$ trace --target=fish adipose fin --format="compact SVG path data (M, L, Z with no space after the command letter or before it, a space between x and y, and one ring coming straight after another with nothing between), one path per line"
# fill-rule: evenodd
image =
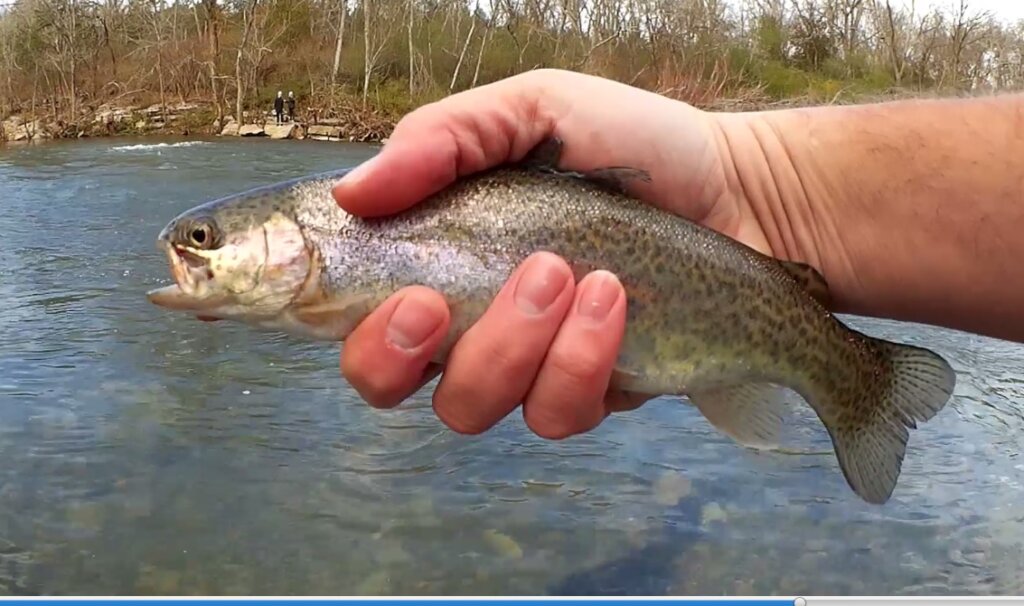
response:
M782 267L796 280L799 285L824 307L829 308L831 303L831 298L829 286L825 278L819 271L809 264L797 262L779 260Z
M867 385L835 385L832 392L826 391L811 395L809 402L825 425L831 438L839 465L849 485L863 500L873 504L882 504L889 500L898 480L906 450L910 429L916 429L917 423L929 420L947 404L955 388L956 373L942 357L926 349L865 337L879 352L886 369L875 373L875 382Z
M786 388L770 383L750 383L690 392L687 398L715 428L744 446L759 449L769 449L777 446L786 407Z
M519 165L524 168L579 178L594 183L618 193L627 193L628 183L637 180L650 183L651 179L650 174L646 171L629 167L608 167L593 169L586 171L573 171L560 169L559 165L565 144L559 137L549 136L536 145L520 160Z

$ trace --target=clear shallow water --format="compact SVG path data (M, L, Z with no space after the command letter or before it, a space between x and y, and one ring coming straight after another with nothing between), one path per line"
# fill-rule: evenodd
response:
M947 356L960 374L956 398L942 414L913 435L900 485L887 507L868 507L848 490L831 454L754 454L715 433L691 408L666 399L609 420L598 431L557 444L533 437L516 414L481 438L449 433L431 413L428 390L394 412L373 411L339 378L338 347L304 343L231 325L209 325L159 310L145 301L144 292L169 278L165 260L152 244L158 231L174 214L206 199L305 173L353 164L376 153L374 147L329 143L222 140L192 143L147 140L83 141L0 149L0 574L0 592L14 594L513 594L582 593L680 594L1021 593L1024 556L1024 347L950 331L852 318L854 327L894 339L927 345ZM805 419L796 447L809 451L828 449L825 433Z

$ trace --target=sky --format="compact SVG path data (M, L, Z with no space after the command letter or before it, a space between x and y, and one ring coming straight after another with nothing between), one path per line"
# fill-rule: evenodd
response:
M968 6L973 11L988 11L1001 20L1014 21L1024 18L1024 0L968 0ZM916 0L917 9L920 10L934 7L947 8L958 6L959 0ZM910 5L910 0L899 0L906 6Z
M1015 21L1024 19L1024 0L968 0L971 11L984 10L989 11L999 19L1007 21ZM914 0L919 11L935 7L950 8L958 5L959 0ZM0 0L0 8L13 4L15 0ZM905 7L910 5L911 0L894 0L894 4L904 3Z

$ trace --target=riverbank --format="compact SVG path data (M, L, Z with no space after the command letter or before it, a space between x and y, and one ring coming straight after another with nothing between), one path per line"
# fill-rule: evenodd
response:
M143 106L104 104L83 113L77 124L24 112L17 113L0 120L0 144L90 137L145 136L234 136L259 138L376 143L385 143L402 114L398 112L385 112L353 102L332 105L328 111L315 107L298 114L295 120L278 124L273 112L245 112L244 123L229 114L218 120L215 106L207 102L180 102L164 106L158 103ZM936 92L890 90L883 94L838 97L825 101L815 97L795 97L778 100L759 95L750 95L739 98L720 98L693 105L707 111L746 112L829 104L867 103L939 96Z
M140 106L105 104L83 114L77 123L35 115L30 112L17 113L0 120L0 143L22 143L91 137L144 136L235 136L260 138L378 143L386 141L397 121L396 117L387 116L373 110L356 107L341 108L324 117L316 110L297 115L295 120L278 124L272 113L260 114L247 113L242 123L229 114L220 119L213 104L198 102L180 102L175 104Z

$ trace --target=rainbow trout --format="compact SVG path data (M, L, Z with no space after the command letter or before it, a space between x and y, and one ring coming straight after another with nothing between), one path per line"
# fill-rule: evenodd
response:
M557 169L562 142L549 138L519 162L464 178L404 213L382 218L360 219L339 209L329 190L346 171L320 174L263 187L206 203L176 216L157 237L168 257L175 284L147 293L153 304L198 315L234 320L317 340L342 341L369 312L402 286L421 284L440 291L452 307L451 329L435 361L443 362L452 345L484 311L516 266L532 253L545 249L568 260L578 279L599 267L617 274L628 294L627 325L611 387L636 394L685 396L715 428L744 445L761 448L776 443L790 390L800 395L828 430L841 471L853 491L868 503L881 504L890 498L900 473L910 429L934 416L952 396L956 374L943 358L928 350L873 338L850 329L828 311L828 288L822 276L808 265L773 259L717 232L639 202L625 194L628 179L650 179L641 169L613 168L577 173Z

